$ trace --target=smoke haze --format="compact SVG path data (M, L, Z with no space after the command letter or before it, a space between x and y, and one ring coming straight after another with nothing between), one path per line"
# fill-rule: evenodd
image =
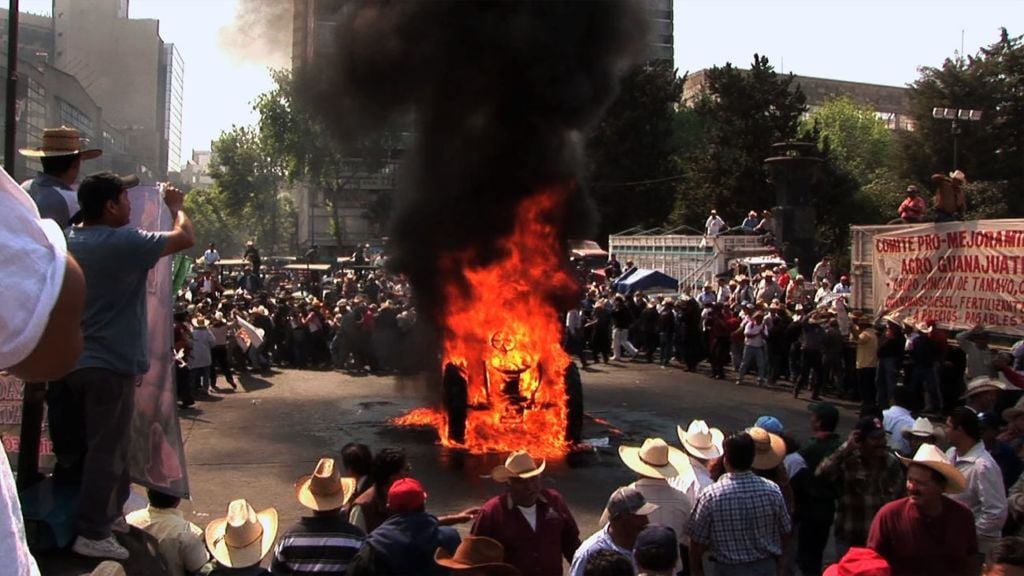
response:
M293 4L292 0L237 0L236 17L231 25L221 28L219 32L219 43L222 49L239 61L249 61L277 68L290 66L292 43L292 22Z
M496 259L500 240L511 233L518 204L542 187L578 182L582 174L582 136L616 94L619 78L642 53L646 30L642 7L632 0L492 1L438 0L420 1L347 2L337 27L336 56L302 78L318 110L339 137L350 142L412 111L416 141L406 158L397 210L390 236L393 268L410 276L422 313L437 322L445 316L444 286L461 278L461 272L446 255L460 255L456 262L482 264ZM558 226L563 239L590 235L595 213L581 186L575 186Z

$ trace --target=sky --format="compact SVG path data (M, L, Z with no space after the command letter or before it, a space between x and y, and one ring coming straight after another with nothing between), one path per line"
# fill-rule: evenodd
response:
M975 54L979 48L999 40L999 26L1007 27L1011 35L1024 34L1024 0L674 0L676 66L681 74L731 62L738 67L748 67L755 52L767 56L777 70L801 75L900 86L916 80L918 66L937 66L960 50L962 34L965 54ZM176 45L185 63L182 160L189 158L192 150L207 150L220 133L234 125L253 125L258 119L250 107L256 96L272 88L268 67L283 65L287 47L270 57L267 49L253 49L243 56L221 44L222 29L232 26L240 3L280 3L292 0L130 0L130 17L160 19L161 38ZM21 11L50 14L51 0L21 0ZM292 22L279 22L272 25L290 27Z

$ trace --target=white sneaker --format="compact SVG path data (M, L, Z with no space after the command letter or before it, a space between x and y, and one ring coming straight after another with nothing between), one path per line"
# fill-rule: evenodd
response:
M89 539L82 536L78 536L73 544L72 549L75 553L84 556L95 558L101 558L119 560L127 560L130 555L128 550L119 544L113 536L98 540Z
M122 516L114 520L111 527L112 531L123 534L129 534L131 529L125 518Z

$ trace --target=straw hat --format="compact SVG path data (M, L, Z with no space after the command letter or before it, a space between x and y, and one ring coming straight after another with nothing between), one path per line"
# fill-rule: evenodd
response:
M1002 417L1005 422L1011 422L1019 416L1024 415L1024 397L1021 397L1013 407L1005 409L1002 413Z
M911 428L905 429L902 431L902 435L906 438L911 436L923 438L931 436L933 438L937 436L936 429L929 419L922 417L915 418L915 420Z
M984 376L980 376L971 380L967 387L966 391L961 397L962 400L983 392L995 391L999 391L1007 389L1005 384L998 380L991 379Z
M201 328L207 326L207 319L203 316L197 316L193 321L194 326Z
M94 568L92 572L90 572L88 576L126 576L126 572L124 568L120 563L110 560L102 562Z
M782 462L785 457L785 441L777 435L770 433L762 428L757 427L753 427L746 430L753 440L755 445L755 456L752 467L756 470L770 470L775 468Z
M722 446L724 438L722 431L716 428L709 428L704 420L694 420L689 425L685 431L681 426L677 426L677 434L684 450L691 455L699 459L708 460L722 456Z
M662 438L647 438L640 447L634 447L620 446L618 450L620 458L627 467L644 477L668 479L678 476L683 472L690 469L689 459L681 450L669 446Z
M515 451L508 456L504 464L496 467L492 469L491 476L495 481L503 483L514 477L522 479L532 478L540 475L546 467L546 463L544 459L536 460L526 451Z
M946 493L953 494L962 492L966 489L967 481L960 471L948 460L944 453L933 444L925 443L920 446L912 459L896 455L906 466L912 463L928 467L942 474L947 480Z
M435 552L434 558L437 565L453 570L466 570L475 569L487 574L514 576L520 574L519 570L513 566L502 562L504 558L504 549L500 542L487 537L473 536L467 536L460 542L453 556L440 546Z
M314 511L326 511L340 509L348 502L355 490L356 483L354 478L342 478L332 458L321 458L318 463L313 474L301 477L295 484L296 496L302 505Z
M277 511L272 507L257 513L245 499L239 499L231 502L228 507L227 517L212 520L205 530L205 539L208 548L216 561L228 568L241 568L258 564L273 546L277 534L278 524Z
M82 150L83 139L77 129L62 126L58 128L47 128L43 130L42 146L35 148L27 148L18 150L22 155L35 158L70 156L78 153L83 160L93 159L102 155L102 150L96 149Z

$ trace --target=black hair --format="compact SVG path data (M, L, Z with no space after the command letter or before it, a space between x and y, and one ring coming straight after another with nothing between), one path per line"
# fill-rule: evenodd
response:
M907 386L896 386L893 395L893 404L904 407L908 407L913 403L914 397L912 390Z
M679 558L679 548L678 544L674 542L672 546L667 548L651 547L635 548L634 553L634 559L639 569L647 571L667 572L671 571L673 572Z
M1024 567L1024 539L1016 537L1006 537L999 540L987 553L985 559L985 563L990 566L997 564L1001 564L1014 567Z
M756 448L752 438L746 431L729 436L724 443L724 459L734 471L743 471L750 470L754 461Z
M147 497L151 506L155 508L164 509L172 509L177 508L181 500L180 498L151 488L147 488Z
M405 453L402 449L388 448L384 448L373 458L372 472L373 484L380 490L382 490L390 485L391 481L391 477L405 470L407 463L407 458Z
M80 154L76 153L70 155L46 157L41 157L40 159L44 173L55 176L60 176L71 170L80 159Z
M344 468L361 477L369 475L372 469L373 460L371 452L368 446L360 443L349 443L341 448L341 457Z
M839 416L837 411L832 411L821 414L816 414L819 423L822 430L829 433L834 432L838 424Z
M99 220L103 215L107 201L118 201L121 194L125 189L121 179L115 174L108 172L100 172L86 177L79 186L77 196L80 206L83 219L87 221Z
M618 552L606 549L602 549L595 552L588 557L583 574L585 576L632 576L635 574L632 562L629 558Z
M962 429L968 436L977 441L981 439L980 424L978 414L966 407L957 407L952 412L950 416L950 422L952 427Z

